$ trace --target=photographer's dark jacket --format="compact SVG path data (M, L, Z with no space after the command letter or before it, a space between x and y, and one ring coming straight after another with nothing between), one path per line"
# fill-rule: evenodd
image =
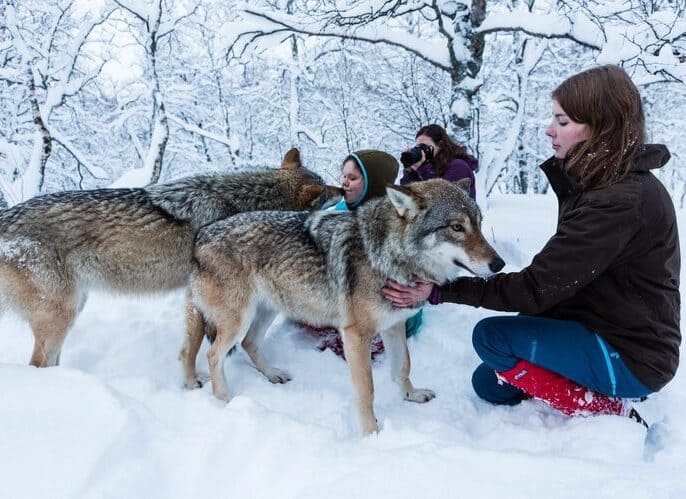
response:
M470 196L474 199L476 195L475 188L475 184L474 171L478 170L478 163L477 159L469 155L463 155L452 159L448 164L443 174L440 178L454 182L466 178L470 178L471 182L470 189ZM425 161L415 170L411 168L405 168L399 184L404 185L417 181L438 178L438 175L433 164L429 161Z
M619 352L624 361L643 384L655 391L661 389L674 375L678 365L680 340L680 298L679 289L680 255L676 218L672 202L665 188L649 170L663 166L669 160L669 153L663 145L647 145L634 162L632 170L624 179L606 188L584 191L567 175L560 161L552 158L541 165L559 199L557 231L528 267L517 273L498 274L488 279L462 278L439 288L440 298L433 296L432 302L445 301L551 318L577 321L596 332Z

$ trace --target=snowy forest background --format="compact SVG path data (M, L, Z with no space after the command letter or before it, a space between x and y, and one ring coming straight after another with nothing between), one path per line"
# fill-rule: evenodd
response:
M558 204L554 196L535 196L548 188L535 167L552 152L544 131L551 116L550 91L566 77L596 64L621 63L640 87L647 115L648 140L668 144L673 160L657 172L675 199L681 234L686 234L686 0L624 1L530 0L419 1L369 0L0 0L0 204L11 205L38 194L68 189L144 185L195 173L241 169L256 165L277 166L288 147L299 146L306 165L338 184L341 162L349 151L373 146L399 155L422 125L437 121L480 158L477 191L485 214L483 230L513 272L525 267L555 230ZM452 304L425 307L423 331L410 339L413 382L438 392L431 404L409 404L399 398L384 357L374 364L375 404L382 432L361 440L346 363L329 351L320 352L293 322L276 320L265 343L265 355L294 376L286 386L269 384L240 349L226 364L235 397L227 405L213 398L209 384L198 390L184 390L177 357L184 335L184 291L149 297L92 295L66 341L59 368L37 369L25 366L34 341L28 325L10 313L0 316L0 479L2 498L177 498L200 497L417 499L423 497L672 499L686 497L686 371L682 366L672 382L639 406L642 416L665 430L658 442L646 442L644 429L625 417L567 418L533 399L515 407L494 407L477 398L469 379L478 362L469 334L479 319L499 313ZM197 361L200 374L207 374L206 342Z
M431 122L440 123L479 157L478 189L481 202L490 193L542 193L548 187L535 166L552 152L543 131L551 116L550 91L567 76L595 64L618 63L625 67L640 87L646 107L650 141L666 143L674 155L670 166L659 173L679 206L684 204L686 157L686 1L504 0L493 1L293 0L0 0L0 202L7 206L41 193L63 190L154 183L188 174L258 165L277 166L288 147L299 146L307 166L323 174L330 183L338 182L341 159L351 150L379 147L396 155L413 142L416 129Z

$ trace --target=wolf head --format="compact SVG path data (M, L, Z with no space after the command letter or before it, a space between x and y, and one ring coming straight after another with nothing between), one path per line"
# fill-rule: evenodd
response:
M343 196L343 191L340 187L327 185L320 176L302 166L299 150L296 148L291 148L285 155L281 165L281 171L283 174L283 180L292 192L296 205L290 209L298 211L309 211L319 209L325 205L339 200Z
M405 187L391 185L387 186L387 195L393 206L400 223L402 234L400 241L403 253L409 255L425 277L435 282L442 283L457 278L464 269L477 276L487 276L502 269L504 262L493 248L486 240L481 232L481 213L476 204L468 195L469 182L451 183L440 178L411 184Z

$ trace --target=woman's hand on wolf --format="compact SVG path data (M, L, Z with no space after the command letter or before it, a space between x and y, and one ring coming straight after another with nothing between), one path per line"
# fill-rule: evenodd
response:
M386 280L386 284L381 290L385 297L392 302L394 306L402 308L416 306L419 302L426 301L429 297L432 291L434 284L415 276L414 281L412 286L406 286L390 279Z

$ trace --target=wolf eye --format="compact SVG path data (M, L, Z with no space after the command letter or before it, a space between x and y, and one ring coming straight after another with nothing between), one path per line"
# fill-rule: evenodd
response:
M453 224L452 226L451 224L451 229L457 232L465 232L465 229L463 225L459 224Z

